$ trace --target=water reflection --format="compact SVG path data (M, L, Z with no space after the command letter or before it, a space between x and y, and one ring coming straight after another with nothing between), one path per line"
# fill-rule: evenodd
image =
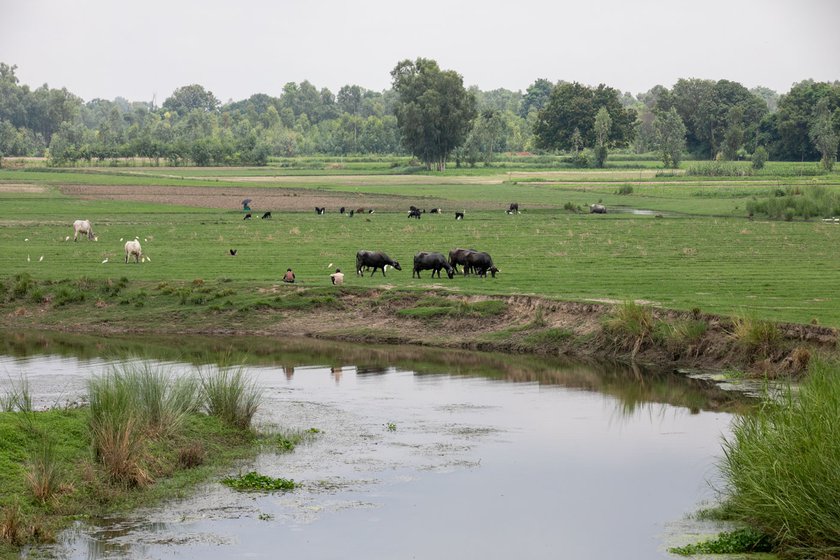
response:
M582 363L541 356L503 354L407 346L374 346L301 338L221 337L178 336L176 340L171 337L107 337L38 332L0 332L0 353L17 358L16 364L0 364L0 377L16 376L25 369L25 358L44 354L70 357L100 365L130 358L193 364L242 365L280 368L287 380L292 380L299 366L317 364L330 368L335 383L340 383L343 373L349 366L361 375L381 375L393 368L411 371L420 376L437 374L477 376L520 383L535 382L541 385L557 385L608 394L617 398L622 412L630 414L648 403L661 403L684 407L696 413L702 410L737 410L743 403L741 395L719 390L714 382L707 379L693 379L674 372L643 370L636 366L608 363Z

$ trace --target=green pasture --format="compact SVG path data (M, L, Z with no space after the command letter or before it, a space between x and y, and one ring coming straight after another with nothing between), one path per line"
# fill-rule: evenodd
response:
M616 195L616 186L524 183L422 185L378 182L348 186L326 177L317 182L264 187L326 188L340 193L352 191L403 197L405 207L435 199L453 210L478 202L498 209L468 211L464 221L455 221L450 211L409 221L403 211L385 211L348 218L333 211L323 215L277 211L272 220L243 221L241 212L116 201L89 201L63 196L50 187L41 193L0 192L0 273L5 278L26 272L38 280L126 278L151 285L176 281L233 282L238 290L287 289L278 282L287 266L296 270L299 285L329 287L329 274L337 266L347 273L347 286L420 289L435 285L464 294L532 294L567 300L645 300L664 307L730 314L840 326L840 308L835 294L840 271L840 226L821 222L747 220L742 210L749 197L767 193L774 185L635 185L630 195ZM411 279L412 256L419 251L447 252L453 247L470 247L489 252L502 272L494 279L465 278ZM358 249L382 250L402 263L403 271L388 270L387 278L354 276L354 256ZM125 174L51 173L3 171L0 183L54 184L78 175L123 185ZM563 211L566 201L581 206L600 200L613 209L648 209L662 215L617 212L601 215ZM138 265L124 264L123 241L138 237L150 261ZM72 222L80 217L92 220L100 240L72 242ZM502 211L510 201L518 201L524 212L508 216ZM839 184L836 174L826 177ZM255 187L244 184L243 193Z

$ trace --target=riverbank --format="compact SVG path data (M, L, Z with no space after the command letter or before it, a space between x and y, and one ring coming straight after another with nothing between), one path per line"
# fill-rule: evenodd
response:
M695 310L687 312L663 309L640 302L565 302L542 297L465 295L443 290L368 289L352 287L330 288L279 285L247 286L221 282L144 283L83 280L71 283L38 282L29 278L8 286L6 300L0 307L0 329L32 329L97 334L152 334L249 335L267 337L307 337L350 342L412 345L588 359L616 360L672 369L733 370L764 376L797 376L804 372L813 353L837 353L838 329L816 325L771 322L748 317L724 317Z

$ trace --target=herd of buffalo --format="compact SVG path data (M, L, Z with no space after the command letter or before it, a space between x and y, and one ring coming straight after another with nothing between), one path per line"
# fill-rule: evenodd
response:
M431 270L433 276L441 277L441 270L445 270L449 279L459 273L458 266L462 267L464 277L471 274L484 278L489 272L494 279L499 270L488 253L470 249L456 248L449 252L448 258L437 252L419 252L414 255L412 277L420 278L420 271ZM389 266L397 270L403 270L398 261L391 259L385 252L361 250L356 253L356 274L363 277L365 270L371 270L372 277L378 269L385 276L385 269ZM415 206L411 206L408 213L409 218L420 219L421 215L426 213L425 209L421 210ZM590 213L606 213L606 207L599 203L590 205ZM519 203L511 203L505 211L508 214L519 214ZM349 216L365 212L365 208L350 211ZM325 214L326 208L316 207L315 212L320 215ZM441 208L433 208L429 214L442 214ZM456 221L464 218L464 212L456 212ZM263 218L270 218L272 213L266 212ZM343 206L338 213L345 214L346 210ZM247 213L245 219L251 218L251 214ZM373 209L368 209L367 213L373 213ZM235 256L235 251L231 249L231 254ZM251 209L244 205L246 211Z
M432 270L432 277L436 275L440 278L440 271L444 269L451 280L458 271L458 265L462 266L464 275L475 274L483 278L489 272L493 278L499 270L493 263L492 259L488 253L470 249L457 248L450 251L448 260L442 253L432 252L419 252L414 256L412 277L420 278L420 271L427 270ZM392 259L384 252L360 250L356 255L356 275L363 275L364 271L370 269L372 277L378 268L380 270L385 277L385 269L388 265L397 270L402 270L399 262Z

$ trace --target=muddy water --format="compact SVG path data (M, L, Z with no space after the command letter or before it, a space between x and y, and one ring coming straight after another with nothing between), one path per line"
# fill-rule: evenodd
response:
M407 357L392 349L321 345L318 354L305 356L299 347L284 350L274 340L271 351L247 366L267 394L258 421L292 429L319 428L321 435L289 455L264 454L239 469L295 479L304 486L289 493L241 494L213 482L199 488L191 498L70 531L49 554L63 558L256 558L369 559L512 558L637 559L666 558L672 527L713 494L709 485L732 414L720 411L728 400L712 387L677 376L528 359L461 354L461 358L441 360L440 351L406 350ZM73 350L54 344L15 352L0 356L0 385L25 375L41 407L79 399L86 378L108 367L109 362L82 344ZM167 369L189 371L194 361L185 354L182 362L163 355Z

